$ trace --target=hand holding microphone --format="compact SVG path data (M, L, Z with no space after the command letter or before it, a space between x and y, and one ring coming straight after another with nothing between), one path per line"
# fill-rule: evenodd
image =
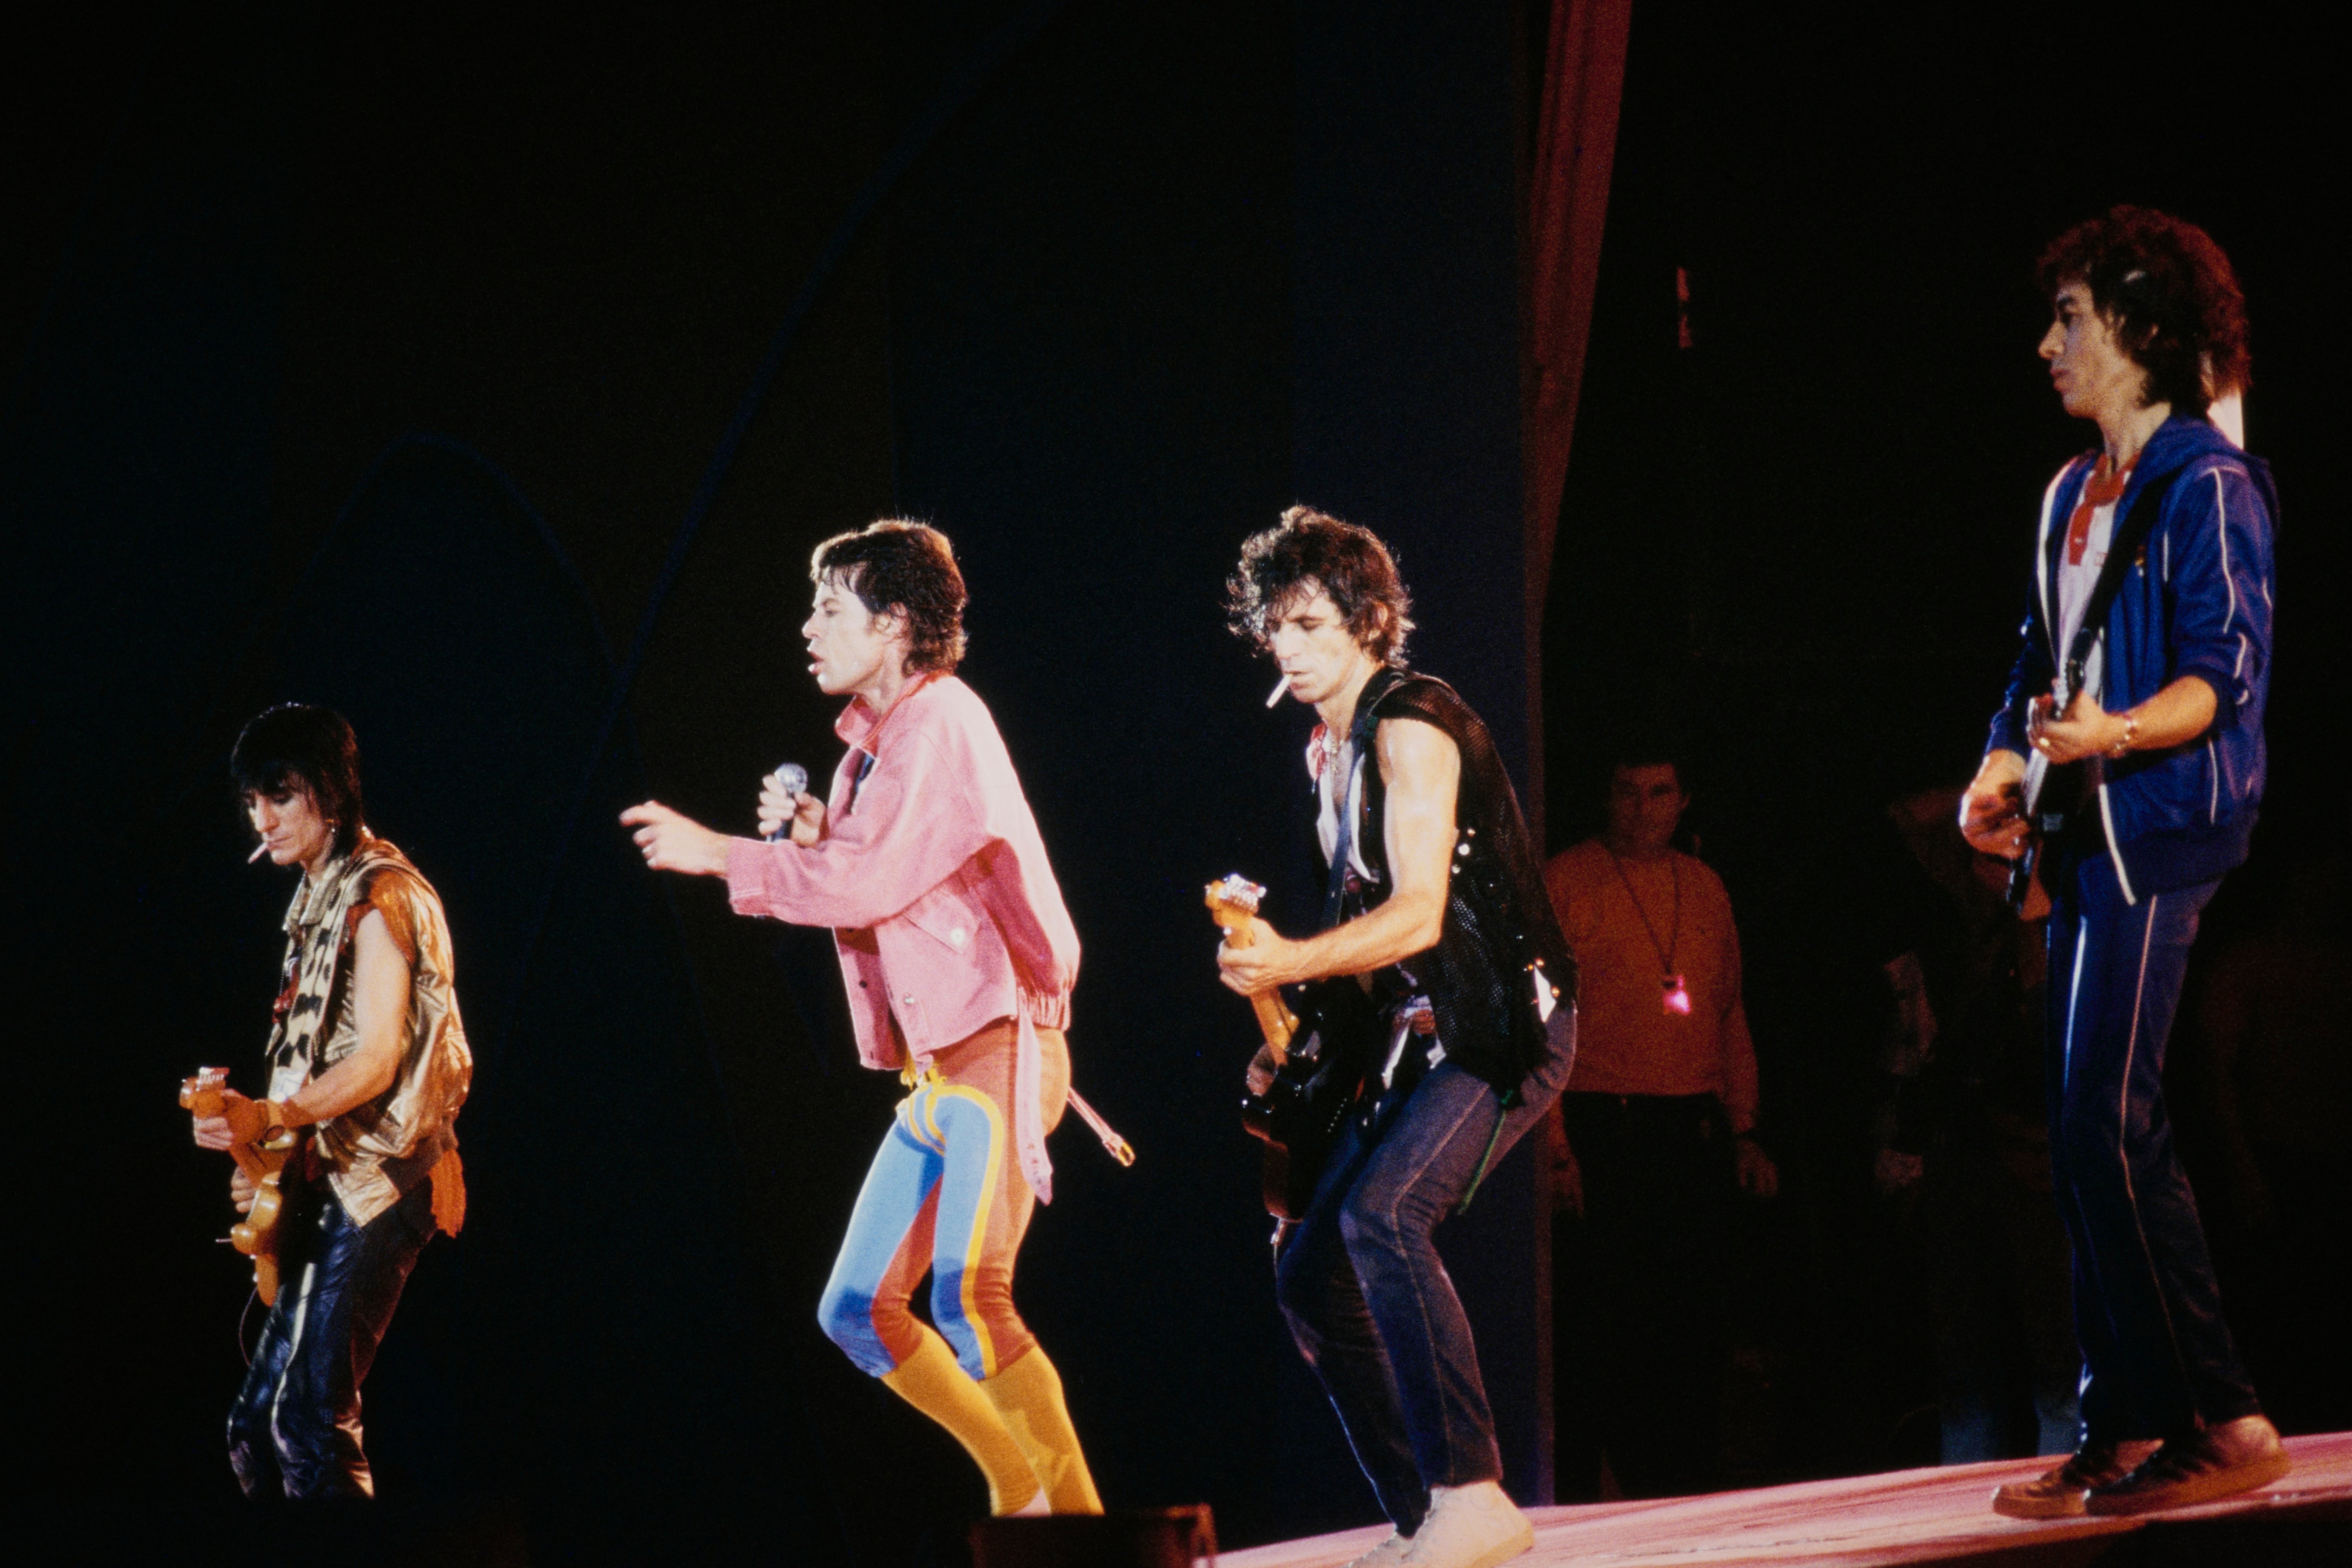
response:
M781 842L788 836L802 847L814 845L822 836L824 814L824 804L807 793L807 773L798 763L785 763L762 781L758 826L767 842Z

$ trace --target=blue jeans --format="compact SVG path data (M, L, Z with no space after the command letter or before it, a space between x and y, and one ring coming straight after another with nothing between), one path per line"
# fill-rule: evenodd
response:
M1575 1010L1562 1005L1549 1020L1549 1049L1507 1110L1491 1087L1449 1061L1425 1075L1397 1105L1383 1104L1369 1126L1353 1121L1336 1148L1305 1215L1284 1240L1276 1258L1277 1299L1303 1355L1324 1386L1383 1512L1409 1534L1427 1512L1430 1488L1500 1479L1502 1468L1469 1324L1431 1237L1435 1226L1550 1107L1568 1078L1575 1047Z
M2118 1440L2170 1438L2260 1411L2226 1322L2193 1194L2178 1157L2162 1089L2163 1057L2201 910L2220 884L2216 880L2125 902L2111 858L2102 854L2080 861L2063 880L2049 925L2050 1012L2048 1087L2055 1195L2073 1246L2076 1325L2084 1358L2080 1409L2085 1436Z

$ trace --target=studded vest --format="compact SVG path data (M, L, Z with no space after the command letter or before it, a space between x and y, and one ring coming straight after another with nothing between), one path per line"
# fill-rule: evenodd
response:
M1543 887L1541 868L1507 771L1485 724L1449 685L1433 677L1388 668L1376 674L1360 697L1356 734L1358 754L1365 755L1360 816L1352 835L1375 879L1370 885L1352 876L1328 924L1354 917L1385 901L1392 884L1383 829L1386 788L1370 752L1378 721L1407 718L1432 724L1455 742L1462 762L1455 805L1456 838L1441 936L1434 947L1404 962L1410 983L1392 967L1379 977L1375 992L1400 995L1409 984L1428 994L1446 1058L1508 1097L1545 1054L1548 1038L1535 988L1545 985L1558 1006L1574 1003L1577 981L1575 963Z

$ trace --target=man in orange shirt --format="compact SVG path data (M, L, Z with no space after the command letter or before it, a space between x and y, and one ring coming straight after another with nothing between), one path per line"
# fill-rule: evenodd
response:
M1718 1318L1725 1224L1735 1185L1762 1198L1777 1190L1778 1171L1757 1139L1758 1073L1742 1004L1739 947L1727 896L1715 872L1672 844L1690 799L1675 762L1632 752L1612 771L1606 833L1551 858L1546 884L1583 976L1580 1049L1555 1126L1555 1193L1560 1208L1584 1221L1558 1254L1577 1263L1564 1270L1559 1291L1562 1494L1573 1496L1578 1457L1596 1466L1601 1453L1628 1497L1685 1495L1715 1489L1726 1342Z

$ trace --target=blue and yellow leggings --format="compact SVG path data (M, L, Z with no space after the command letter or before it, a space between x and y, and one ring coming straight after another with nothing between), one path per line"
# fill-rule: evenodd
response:
M913 1352L920 1335L910 1300L925 1272L931 1274L932 1321L970 1377L988 1378L1019 1360L1035 1342L1011 1301L1015 1257L1034 1208L1034 1197L1015 1158L1012 1109L1016 1043L1015 1025L1008 1018L937 1053L914 1079L867 1173L820 1305L819 1317L825 1332L860 1368L877 1378L893 1372ZM1068 1058L1060 1031L1040 1029L1045 1126L1057 1123L1068 1091Z

